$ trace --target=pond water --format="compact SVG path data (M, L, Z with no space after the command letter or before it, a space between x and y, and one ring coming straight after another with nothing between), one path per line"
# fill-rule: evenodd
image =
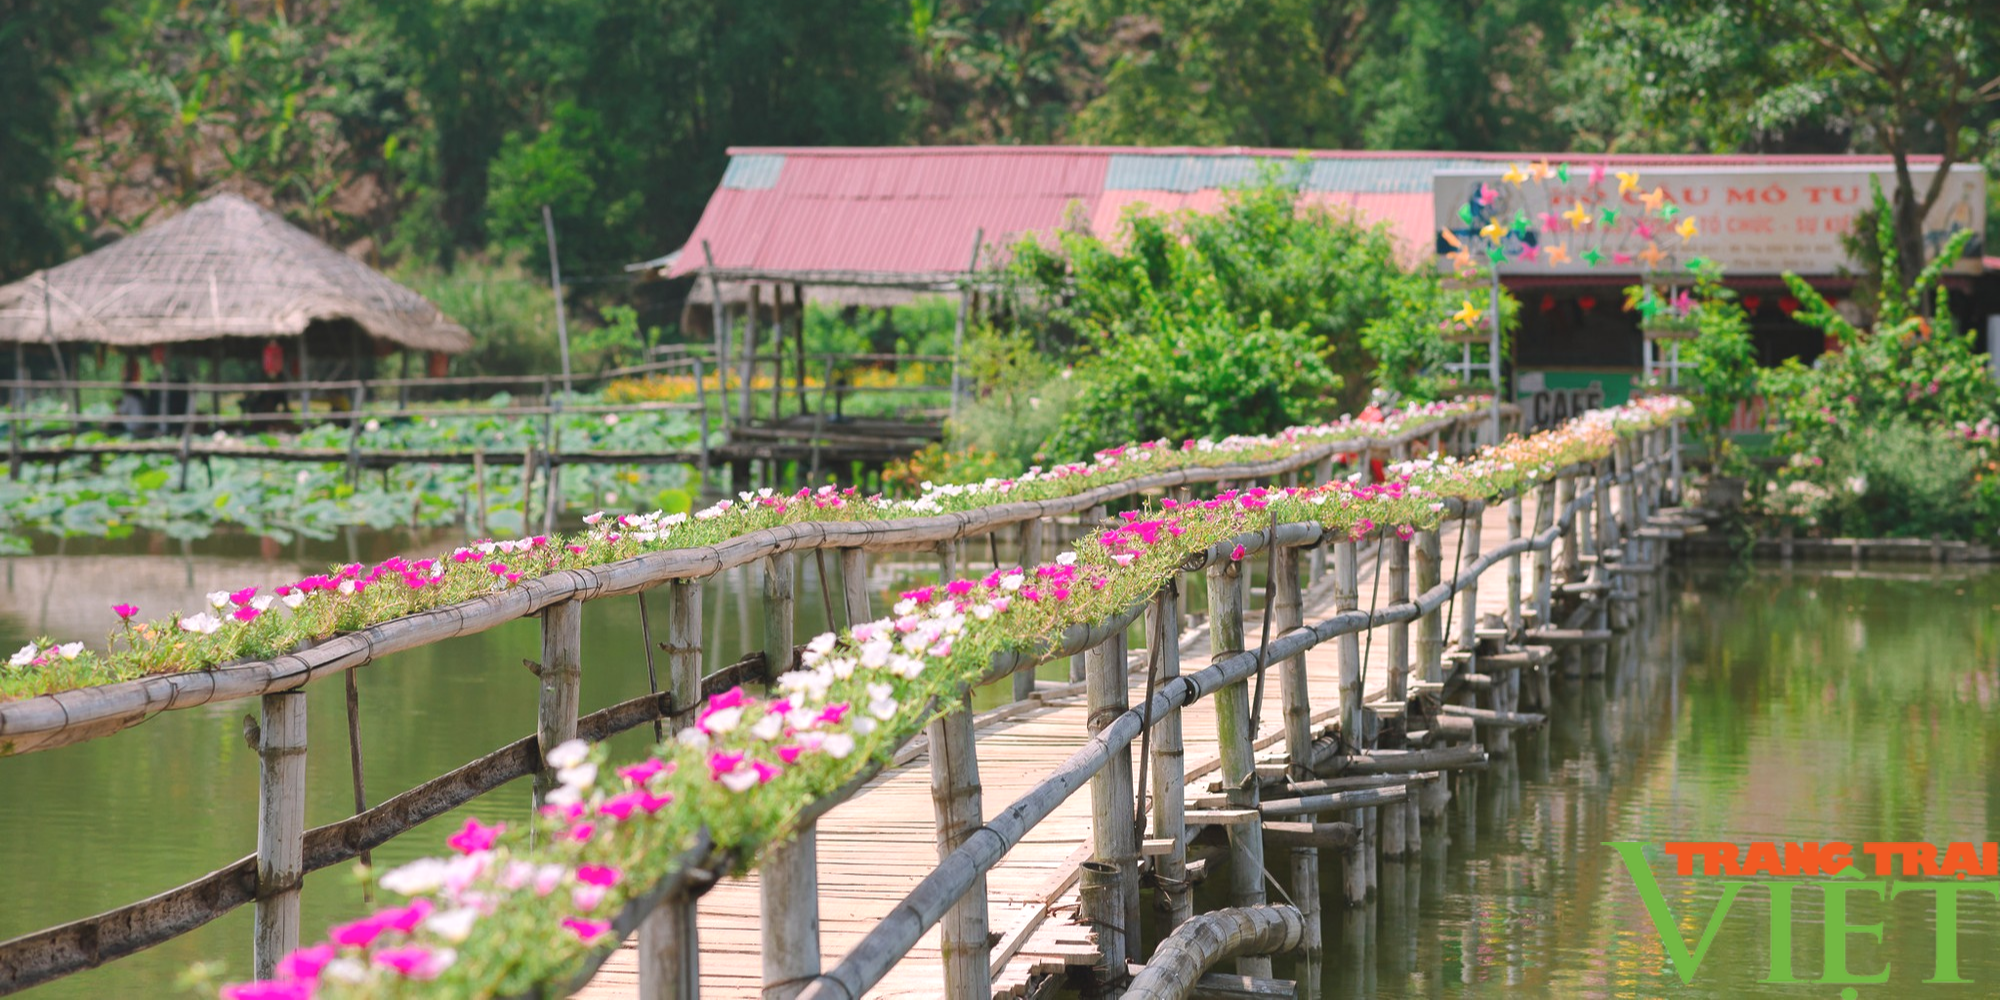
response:
M1329 910L1325 997L1838 997L2000 995L2000 898L1968 892L1958 906L1959 984L1935 984L1935 894L1915 891L1889 903L1866 891L1849 892L1848 926L1882 924L1880 938L1857 932L1845 938L1848 973L1889 976L1880 986L1824 982L1824 896L1815 886L1793 889L1791 983L1771 982L1771 892L1762 886L1741 890L1690 984L1680 983L1631 876L1607 841L1849 842L1872 878L1873 860L1858 854L1868 841L1986 842L2000 832L2000 580L2000 574L1946 575L1920 566L1909 573L1685 569L1660 584L1641 630L1615 649L1608 678L1559 684L1552 727L1517 744L1515 760L1479 778L1476 795L1453 802L1446 837L1427 832L1421 863L1382 866L1383 898L1358 913ZM1688 948L1693 949L1725 892L1720 879L1679 876L1657 845L1647 853Z
M1636 631L1615 650L1608 678L1557 684L1556 724L1519 742L1515 756L1454 802L1447 830L1427 833L1422 861L1384 867L1382 898L1357 913L1328 909L1325 996L1841 997L1840 986L1762 984L1769 960L1767 891L1742 892L1690 988L1677 983L1631 879L1604 841L1730 840L1986 841L2000 816L2000 617L2000 575L1855 578L1806 571L1691 569L1661 580ZM1 939L132 901L203 874L254 850L257 766L240 733L253 700L165 714L111 738L0 762ZM336 543L275 546L244 538L53 545L0 565L0 649L42 634L91 636L109 628L109 604L130 599L151 614L190 604L207 590L276 581L336 561L447 549L452 537L360 533ZM369 802L376 802L533 731L537 685L520 661L540 654L536 622L526 621L392 657L358 671ZM239 976L249 967L249 907L163 946L27 993L42 998L161 994L193 962L218 959ZM1890 985L1858 987L1866 997L1930 977L1933 945L1928 895L1884 903L1857 894L1849 923L1887 922L1883 943L1852 936L1847 965L1860 973L1892 966ZM636 600L624 598L585 605L583 706L588 711L647 691ZM352 813L342 685L310 687L309 826ZM761 590L754 569L723 574L707 586L707 663L723 664L760 645ZM2000 984L2000 901L1971 896L1960 907L1960 974L1972 984L1920 988L1986 997ZM375 852L380 866L430 853L468 813L490 819L528 810L528 783L520 781ZM311 875L303 897L306 935L365 912L359 885L346 867ZM1657 870L1688 940L1694 941L1722 891L1715 881L1674 877L1654 849ZM1795 917L1796 976L1818 979L1821 963L1819 890L1800 889ZM926 559L877 562L869 580L878 602L935 573ZM817 566L809 556L799 566L800 635L823 627ZM636 756L650 736L644 729L615 738L614 757ZM665 608L653 602L655 640L662 638ZM1068 665L1055 662L1041 676L1063 679Z

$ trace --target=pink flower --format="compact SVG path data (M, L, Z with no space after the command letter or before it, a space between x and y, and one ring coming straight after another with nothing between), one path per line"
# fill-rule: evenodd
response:
M607 887L615 886L622 878L622 872L614 867L599 865L583 865L578 867L576 874L577 880L585 884Z
M328 938L336 945L343 947L366 948L389 928L379 915L335 926L329 929Z
M626 821L634 810L639 809L649 793L642 790L634 790L607 799L598 806L598 813L617 821Z
M253 586L230 594L229 598L231 602L237 605L247 605L256 595L258 588Z
M709 764L711 772L711 781L719 781L723 775L733 772L743 761L745 757L744 753L721 752L712 753L709 759Z
M112 609L119 618L124 621L128 621L139 613L139 607L126 603L122 603L113 606Z
M248 606L240 606L232 613L232 617L241 622L249 622L257 618L261 613L258 609Z
M668 770L668 766L656 757L639 763L617 769L617 773L622 777L636 784L643 784L662 772Z
M949 583L946 588L948 594L955 596L963 596L970 593L975 586L971 580L954 580Z
M1230 557L1233 561L1240 561L1246 556L1246 548L1239 544L1232 549Z
M311 1000L315 988L313 982L297 980L283 981L274 980L232 984L223 987L220 992L221 1000Z
M584 944L591 944L610 931L609 921L596 921L570 917L563 920L560 925L569 930Z
M827 725L840 723L844 717L850 710L850 703L842 702L828 705L821 710L817 720L819 724Z
M274 974L280 979L310 981L317 978L322 968L336 956L336 948L331 944L321 944L296 950L279 961Z
M570 840L576 843L585 843L589 841L597 828L591 823L579 823L572 827L566 835Z
M435 908L430 899L419 897L408 906L401 908L384 910L377 913L374 918L381 920L386 929L407 933L411 933L426 918L431 915Z
M580 911L587 911L594 910L603 900L608 891L602 887L587 885L580 885L571 888L571 903L574 908Z
M756 772L759 784L768 783L782 774L782 769L775 765L762 760L751 760L751 766Z
M462 854L467 854L492 849L498 838L506 829L505 824L484 825L474 818L468 818L464 827L447 839L447 844Z
M371 958L372 965L389 969L409 979L424 980L434 979L450 964L453 956L444 951L437 951L425 946L415 944L378 951Z
M788 765L795 763L804 750L803 746L795 745L788 745L777 748L776 752L782 762Z
M641 809L649 815L656 814L659 810L672 803L674 799L671 793L656 796L648 792L642 792Z

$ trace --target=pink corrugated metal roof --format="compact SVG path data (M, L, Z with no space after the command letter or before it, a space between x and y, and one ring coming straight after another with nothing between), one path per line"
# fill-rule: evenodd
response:
M1073 204L1098 234L1109 235L1125 208L1139 202L1159 210L1211 210L1221 203L1221 191L1202 178L1225 175L1223 160L1294 158L1300 151L1238 147L1076 147L740 147L730 149L731 165L682 251L664 272L672 278L703 269L705 241L723 270L774 272L860 272L885 275L942 275L966 271L976 233L983 231L986 246L1005 245L1026 234L1050 232L1062 225ZM1303 152L1310 161L1354 161L1357 169L1316 167L1314 176L1330 178L1335 190L1311 190L1309 200L1350 205L1367 220L1386 223L1408 253L1428 253L1432 218L1427 161L1527 161L1545 154L1320 150ZM1642 166L1807 166L1876 164L1886 156L1810 156L1570 155L1569 160L1607 160ZM1106 189L1114 160L1140 165L1139 176L1151 178L1155 162L1166 168L1138 188ZM1345 190L1347 177L1400 177L1412 182L1422 178L1397 190ZM1176 173L1166 158L1181 158L1202 170ZM1149 190L1179 180L1179 190Z

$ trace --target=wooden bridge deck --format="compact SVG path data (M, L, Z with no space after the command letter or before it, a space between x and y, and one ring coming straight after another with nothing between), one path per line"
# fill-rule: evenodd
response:
M928 758L906 752L906 757L819 821L818 872L823 964L830 968L937 864ZM1090 794L1081 789L1039 825L988 874L989 925L1006 949L1024 923L1053 905L1054 912L1031 939L1031 946L995 976L996 995L1023 979L1040 954L1045 965L1060 952L1078 953L1085 931L1074 924L1074 871L1087 856L1091 833ZM1086 737L1086 710L1081 685L1056 687L1044 681L1036 701L988 712L976 730L983 806L989 815L1027 792L1079 747ZM758 875L724 880L699 903L700 979L702 998L751 998L761 996ZM869 997L932 997L942 995L942 969L934 927ZM1201 794L1219 756L1213 702L1205 698L1182 712L1189 795ZM1329 642L1310 650L1306 656L1315 727L1339 714L1337 644ZM637 955L629 938L578 997L592 1000L637 997ZM1259 734L1260 755L1283 752L1276 676L1269 678ZM1367 544L1360 555L1360 607L1389 603L1386 569L1377 591L1375 545ZM1363 639L1370 699L1378 695L1387 675L1387 634ZM1477 601L1481 613L1505 610L1505 562L1483 575ZM1507 542L1506 510L1502 505L1485 512L1480 551L1489 551ZM1307 621L1324 616L1332 601L1330 571L1306 596ZM1206 633L1183 641L1183 670L1197 669L1209 656ZM1261 594L1246 594L1246 641L1254 648L1260 625ZM1442 533L1443 570L1452 573L1459 532L1449 525ZM1132 702L1144 696L1143 653L1138 653L1130 680ZM1525 499L1524 534L1534 526L1533 494ZM1523 556L1523 587L1532 581L1531 557ZM1463 600L1451 603L1454 618L1466 613ZM1447 621L1445 636L1456 636L1456 624Z

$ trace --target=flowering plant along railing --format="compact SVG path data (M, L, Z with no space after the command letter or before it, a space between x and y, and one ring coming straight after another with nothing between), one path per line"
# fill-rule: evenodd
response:
M224 987L225 1000L425 994L493 996L536 993L583 976L652 905L708 872L739 865L847 796L968 687L1094 644L1129 625L1149 598L1191 559L1234 558L1284 532L1297 543L1433 527L1468 503L1538 485L1563 468L1608 457L1621 434L1648 433L1685 416L1686 401L1662 396L1587 415L1563 427L1489 448L1473 459L1406 462L1381 486L1338 482L1298 488L1227 490L1203 501L1150 503L1046 564L1002 570L906 592L888 617L808 642L798 668L779 677L769 698L735 689L709 699L690 725L645 759L612 769L601 751L573 741L548 753L557 784L530 829L470 820L448 840L452 855L413 862L382 874L380 884L410 901L333 929L326 941L300 949L280 963L274 979ZM586 535L603 541L632 527L601 522Z
M492 627L563 600L632 592L672 579L698 577L775 552L815 546L871 546L879 533L890 547L942 539L1027 518L1074 512L1142 490L1226 478L1268 476L1321 462L1340 451L1380 447L1437 433L1486 406L1480 399L1408 407L1374 421L1351 418L1262 436L1133 444L1099 453L1093 460L975 484L929 485L916 500L891 500L828 487L785 494L759 490L687 515L594 515L580 534L473 543L442 557L343 566L265 591L258 587L209 593L207 609L142 623L131 604L113 606L119 623L104 652L42 638L17 651L0 670L0 755L52 747L118 730L153 712L290 688L403 648Z

